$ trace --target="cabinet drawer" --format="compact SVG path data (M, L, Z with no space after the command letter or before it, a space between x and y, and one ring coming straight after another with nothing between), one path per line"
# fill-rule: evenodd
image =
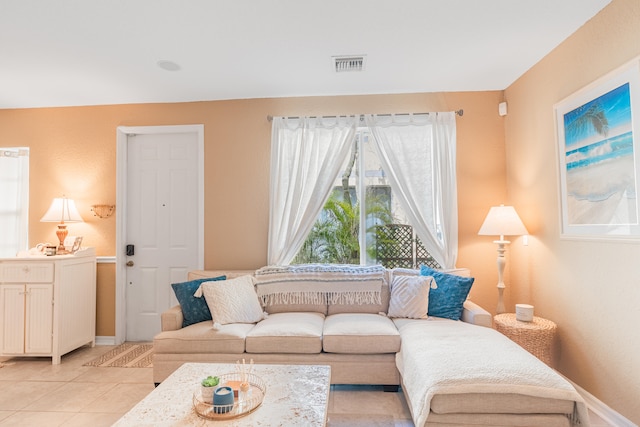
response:
M0 263L0 282L7 283L49 283L54 281L54 263L38 262L32 263Z

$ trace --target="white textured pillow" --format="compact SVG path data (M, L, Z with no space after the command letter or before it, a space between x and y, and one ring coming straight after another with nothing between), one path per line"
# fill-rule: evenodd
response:
M255 291L253 277L249 275L245 275L234 279L219 281L204 282L201 286L202 293L203 293L212 316L215 329L219 325L234 323L256 323L264 318L264 314Z
M398 276L393 276L388 313L388 317L399 318L407 318L420 319L428 317L429 295L429 291L433 278L429 276Z

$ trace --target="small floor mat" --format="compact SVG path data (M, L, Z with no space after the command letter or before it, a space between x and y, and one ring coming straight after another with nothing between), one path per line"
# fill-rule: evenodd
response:
M142 344L124 343L108 351L103 355L84 364L83 366L106 367L132 367L137 368L148 367L152 367L153 355L153 344Z

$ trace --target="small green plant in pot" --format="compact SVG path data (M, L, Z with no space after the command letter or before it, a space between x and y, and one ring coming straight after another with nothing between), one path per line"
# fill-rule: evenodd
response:
M208 376L201 381L201 395L204 402L211 403L213 402L213 395L214 391L219 384L219 378L216 376Z

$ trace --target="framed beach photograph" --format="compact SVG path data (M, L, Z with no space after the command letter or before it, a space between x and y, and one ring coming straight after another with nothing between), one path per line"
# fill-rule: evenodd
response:
M640 187L639 175L640 159L638 116L640 109L640 62L634 61L599 80L555 105L560 180L561 236L568 238L636 239L640 237L640 210L637 194Z

